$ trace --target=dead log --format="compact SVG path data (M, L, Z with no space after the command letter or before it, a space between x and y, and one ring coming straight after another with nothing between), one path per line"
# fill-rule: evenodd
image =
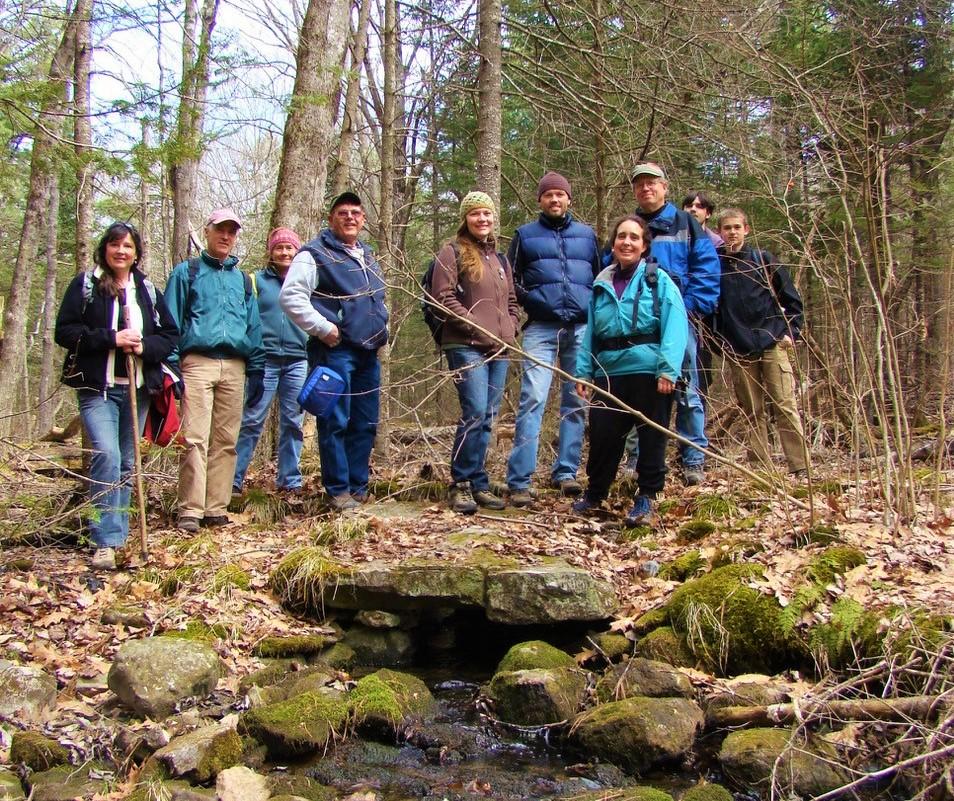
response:
M928 720L938 717L950 700L939 696L913 696L909 697L881 699L877 698L825 701L806 699L799 702L761 706L730 706L712 710L706 714L706 725L709 729L748 726L770 726L790 723L796 721L834 725L851 721L903 721L911 719Z
M82 427L81 416L75 415L69 422L65 428L61 429L54 427L42 437L40 441L47 442L64 442L74 437L80 433Z

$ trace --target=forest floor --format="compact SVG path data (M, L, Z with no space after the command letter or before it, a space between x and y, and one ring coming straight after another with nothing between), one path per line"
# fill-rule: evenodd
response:
M261 664L250 653L264 636L323 631L320 622L297 619L281 607L268 587L270 571L294 548L314 544L316 531L327 531L333 516L312 500L268 507L275 522L262 522L261 506L232 515L233 524L189 537L171 527L175 469L170 455L147 461L150 500L148 560L139 558L135 521L121 570L111 573L91 572L88 551L75 544L57 544L56 532L76 525L76 514L64 508L77 483L49 465L55 449L36 447L7 462L0 488L0 657L37 666L56 676L62 692L52 727L82 755L107 751L116 710L105 680L114 652L125 640L185 627L190 620L221 625L229 635L214 644L227 665L226 689L236 689L241 678ZM867 560L827 586L827 597L808 614L824 620L836 598L849 596L870 609L890 606L954 615L954 471L926 476L916 522L887 527L874 479L859 480L857 466L832 453L817 457L810 512L722 466L712 466L702 487L685 488L676 470L671 471L657 526L634 539L619 527L630 501L618 494L614 509L593 520L572 514L569 501L552 491L544 492L533 509L461 517L437 502L377 498L352 515L366 522L352 539L341 525L338 538L327 546L336 561L353 564L376 559L400 561L417 556L461 558L445 547L448 536L465 528L488 533L487 547L529 564L556 555L613 584L621 604L614 628L623 631L640 614L664 603L678 583L651 574L693 548L706 560L742 541L759 545L746 550L744 558L765 568L759 588L787 603L804 576L809 560L823 549L810 534L821 522L835 527L839 541L860 548ZM420 449L409 445L405 454L395 452L393 478L406 485L422 470ZM143 629L101 622L103 612L119 604L135 606L143 612ZM216 572L227 565L239 565L251 578L248 590L215 581ZM170 591L162 579L184 564L200 568ZM695 519L710 519L715 528L696 542L686 524ZM784 485L796 495L805 496L806 481ZM930 504L933 489L940 488L941 510ZM270 477L259 473L251 483L267 488ZM318 496L316 475L310 474L306 486ZM502 474L499 454L491 465L492 474ZM305 468L314 471L314 456L307 457ZM0 742L1 763L8 743Z

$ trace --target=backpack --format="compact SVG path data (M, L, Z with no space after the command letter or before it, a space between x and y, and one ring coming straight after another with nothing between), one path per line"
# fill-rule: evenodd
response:
M241 272L243 279L245 290L245 301L246 307L253 296L257 296L257 287L248 273ZM199 270L200 257L194 256L189 258L188 263L188 287L191 288Z
M92 298L96 279L92 271L84 271L83 275L82 292L82 308L81 313L85 313L87 307ZM154 325L158 328L160 324L159 314L156 307L157 300L156 287L147 277L143 276L143 284L149 298L152 309Z
M443 325L446 320L446 315L441 308L432 294L432 282L436 261L436 257L430 260L419 282L421 288L420 307L425 322L436 345L440 347L442 340L442 333ZM459 262L459 251L456 243L451 243L455 258ZM459 285L455 288L458 294L463 293Z
M659 319L661 310L658 287L658 264L654 259L650 258L646 261L644 277L644 283L639 286L634 301L634 310L638 311L638 306L642 290L644 285L648 285L651 288L653 317ZM636 322L634 319L634 326Z

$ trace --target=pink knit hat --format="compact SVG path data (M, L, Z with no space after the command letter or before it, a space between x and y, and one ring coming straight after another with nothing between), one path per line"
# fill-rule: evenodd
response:
M281 244L291 244L297 252L301 247L301 242L299 237L292 229L285 227L277 227L270 234L267 243L267 252L270 254L275 247Z

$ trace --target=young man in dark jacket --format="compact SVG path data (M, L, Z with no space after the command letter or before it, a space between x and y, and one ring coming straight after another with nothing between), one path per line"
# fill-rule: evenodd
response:
M348 191L333 199L329 213L329 226L304 245L292 262L279 295L280 305L289 318L310 337L307 347L310 367L321 364L337 372L344 381L344 388L328 419L322 419L318 434L323 483L333 508L342 512L355 508L367 497L370 456L378 425L380 400L380 365L377 352L388 339L388 315L384 303L385 287L381 270L370 248L358 239L366 218L359 195Z
M182 531L197 532L200 526L219 526L229 524L227 513L236 461L236 446L244 404L254 405L263 393L264 354L258 305L246 285L247 277L237 268L238 258L231 254L241 226L238 216L229 208L212 211L205 224L206 247L197 260L182 262L174 268L166 287L165 300L180 329L179 358L185 388L182 413L182 433L186 445L181 457L178 490L178 526Z
M536 467L539 436L555 363L570 376L574 375L577 355L584 333L594 277L600 271L600 255L595 233L590 227L574 219L569 209L573 196L569 182L560 173L550 172L544 175L537 186L537 199L541 212L538 219L516 229L508 254L512 266L517 298L529 316L523 332L522 348L530 358L524 359L520 399L513 445L507 467L507 481L513 506L528 506L532 501L530 482ZM584 402L575 392L573 378L563 378L561 382L560 419L558 453L551 469L551 484L567 496L578 496L583 490L576 478L585 426Z
M807 464L803 430L795 399L793 370L789 354L798 338L803 322L801 298L788 272L770 253L754 249L744 241L750 232L744 211L730 207L719 218L719 232L725 243L719 250L721 265L721 291L716 326L731 367L736 396L750 427L749 458L763 468L772 466L768 444L766 399L771 399L775 411L780 439L790 472L798 475L805 472Z

